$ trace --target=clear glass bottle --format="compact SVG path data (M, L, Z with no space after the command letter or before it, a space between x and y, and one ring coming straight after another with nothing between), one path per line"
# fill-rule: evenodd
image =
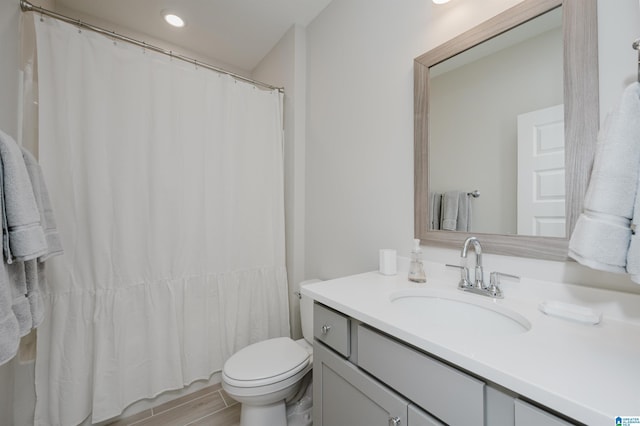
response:
M411 252L411 260L409 269L408 278L411 281L419 283L426 283L426 276L423 263L421 257L422 252L420 246L420 239L414 239L414 246Z

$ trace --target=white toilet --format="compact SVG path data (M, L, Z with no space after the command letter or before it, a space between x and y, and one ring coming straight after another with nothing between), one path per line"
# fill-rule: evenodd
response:
M222 375L222 387L232 398L241 403L241 426L287 426L286 404L295 398L301 390L303 383L308 384L310 378L303 380L312 367L313 319L313 300L305 296L301 296L300 309L302 328L304 339L294 341L287 337L273 338L247 346L230 357L224 365ZM318 279L301 282L300 287L319 281Z

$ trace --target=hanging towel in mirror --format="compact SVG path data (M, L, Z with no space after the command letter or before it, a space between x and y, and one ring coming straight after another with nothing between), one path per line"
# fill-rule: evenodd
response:
M431 195L431 230L441 230L441 215L442 193L432 192Z
M467 192L459 192L458 210L458 214L456 228L457 231L470 232L471 230L471 199Z
M458 212L460 196L458 191L448 191L444 193L442 200L441 227L444 230L455 231L457 228Z

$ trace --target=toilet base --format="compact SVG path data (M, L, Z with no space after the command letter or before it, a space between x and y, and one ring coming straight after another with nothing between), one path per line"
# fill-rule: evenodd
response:
M253 405L241 404L241 413L240 426L287 426L286 408L284 400L283 400L276 403L267 405Z

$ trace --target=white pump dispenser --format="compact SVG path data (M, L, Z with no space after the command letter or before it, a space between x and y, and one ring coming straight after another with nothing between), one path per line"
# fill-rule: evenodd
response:
M414 246L411 252L411 260L408 277L409 280L414 282L421 283L426 283L426 275L424 270L424 266L421 257L420 239L414 239Z

